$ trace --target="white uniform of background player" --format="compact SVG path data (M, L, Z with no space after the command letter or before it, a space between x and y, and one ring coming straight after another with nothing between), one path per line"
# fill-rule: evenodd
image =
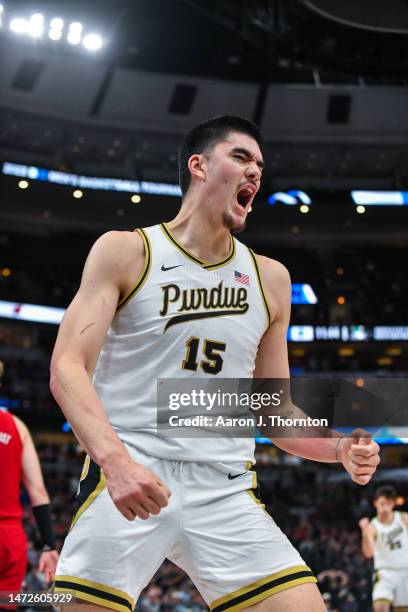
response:
M391 487L383 487L377 492L374 502L377 509L377 516L368 523L368 519L363 519L359 522L363 532L363 552L374 560L373 605L376 612L389 611L392 604L394 610L408 610L408 514L394 510L395 500L395 494ZM388 498L388 489L392 495Z

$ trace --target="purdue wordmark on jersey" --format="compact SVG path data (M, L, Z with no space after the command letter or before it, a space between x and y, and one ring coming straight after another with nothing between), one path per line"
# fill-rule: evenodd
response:
M271 320L255 256L246 246L231 237L229 253L225 259L216 263L205 262L188 251L178 243L165 224L138 230L144 241L146 254L144 268L132 291L121 300L99 357L94 376L94 384L114 428L123 441L157 457L209 461L253 461L254 441L246 438L196 439L171 439L163 437L156 429L157 379L195 378L252 378L258 346Z

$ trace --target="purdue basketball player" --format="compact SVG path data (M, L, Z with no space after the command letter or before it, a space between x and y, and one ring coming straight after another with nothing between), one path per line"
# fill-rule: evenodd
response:
M239 438L164 438L156 428L157 378L251 378L289 378L286 339L291 297L289 273L279 262L255 254L230 234L243 230L248 211L258 191L263 167L261 134L252 122L233 116L221 116L198 125L187 136L180 150L180 180L183 197L181 210L172 222L130 232L108 232L95 243L86 262L80 288L61 324L51 364L51 389L87 454L78 495L78 509L65 542L57 570L56 591L70 590L93 611L104 607L126 612L132 610L139 594L166 557L186 571L212 610L219 612L238 609L316 611L325 610L313 574L253 494L255 475L248 467L254 463L254 440ZM357 438L275 439L279 447L299 456L325 462L340 461L355 481L366 485L379 462L377 443Z
M373 607L375 612L389 612L392 606L395 611L408 611L408 513L395 511L396 492L393 486L383 486L376 491L373 503L376 509L376 517L371 520L364 518L360 520L359 524L362 531L362 546L363 554L368 558L374 558Z

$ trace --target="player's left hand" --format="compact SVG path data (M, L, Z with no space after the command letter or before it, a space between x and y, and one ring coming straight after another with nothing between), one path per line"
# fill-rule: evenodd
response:
M51 551L46 551L41 554L39 562L38 569L40 572L44 573L46 581L50 582L54 580L56 567L58 562L59 556L58 552L55 550L49 550Z
M362 429L357 429L352 432L350 436L342 438L339 443L339 457L344 467L351 477L354 482L365 486L370 480L380 462L380 458L379 454L380 450L379 445L372 439L370 434Z

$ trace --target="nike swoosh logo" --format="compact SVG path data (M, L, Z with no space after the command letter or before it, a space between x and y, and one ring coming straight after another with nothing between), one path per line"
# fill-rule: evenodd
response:
M164 271L168 271L175 268L180 267L184 264L180 264L178 265L167 267L166 268L163 264L161 267L161 270Z
M231 480L232 480L247 473L248 472L243 472L245 473L238 473L240 474L232 475L230 472L228 475L228 479Z

